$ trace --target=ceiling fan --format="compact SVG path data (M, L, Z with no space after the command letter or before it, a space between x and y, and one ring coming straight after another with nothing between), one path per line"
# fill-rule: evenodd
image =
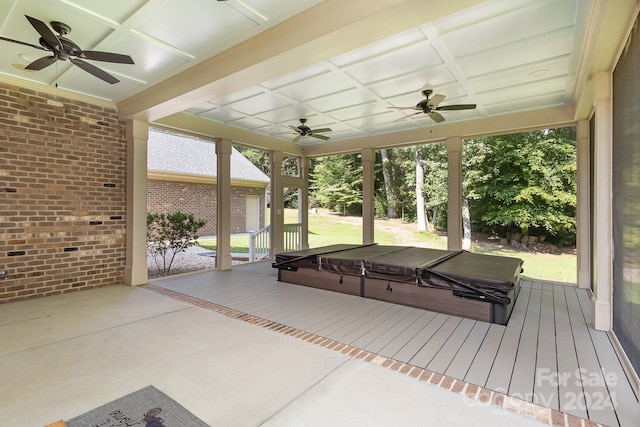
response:
M329 128L313 129L305 125L308 119L304 118L299 118L301 125L296 127L297 126L289 125L289 126L294 132L298 134L293 140L293 142L296 142L302 138L308 136L319 139L328 141L329 137L324 135L318 135L321 133L331 132L333 130Z
M463 104L440 106L439 104L444 100L445 95L436 94L430 97L434 91L430 89L426 89L421 92L425 99L421 101L412 107L387 107L394 109L407 109L418 110L415 114L427 114L433 120L438 123L445 121L445 118L437 111L465 110L476 108L476 104ZM407 119L410 116L406 116L396 121Z
M71 27L61 22L55 21L50 22L52 29L60 35L57 35L42 21L32 17L25 15L27 19L34 28L41 36L39 40L40 46L33 44L3 37L0 38L2 40L23 45L50 52L52 56L46 56L36 60L27 65L24 69L31 70L41 70L51 65L59 60L64 61L68 60L85 71L111 84L119 82L117 78L90 63L84 61L85 59L106 62L128 64L135 64L131 56L114 53L97 51L84 51L73 42L64 36L71 32Z

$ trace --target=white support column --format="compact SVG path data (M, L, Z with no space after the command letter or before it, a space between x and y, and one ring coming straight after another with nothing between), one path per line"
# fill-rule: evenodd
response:
M271 230L270 234L271 244L271 252L269 256L274 257L276 253L284 251L284 238L283 234L284 226L284 207L282 181L282 166L283 156L282 152L272 151L270 155L271 181L271 201L270 222Z
M306 250L309 247L308 240L308 216L309 210L308 195L309 193L308 188L309 178L308 174L309 170L309 158L303 157L298 159L299 174L301 179L302 179L303 185L298 191L299 207L299 221L302 225L301 238L301 247Z
M231 269L232 263L230 248L231 220L231 181L230 160L232 149L231 141L226 139L218 139L215 143L217 162L217 207L216 216L217 222L216 239L217 243L216 258L216 269L221 270L227 270Z
M126 213L126 255L124 279L125 284L133 286L146 284L148 280L148 271L146 262L147 252L146 228L147 202L147 157L148 123L137 120L127 120L126 124L127 166L126 199L127 206Z
M612 327L613 240L612 231L612 124L613 119L612 108L612 84L611 73L605 71L594 74L593 79L595 110L594 195L594 250L594 272L593 319L594 327L598 330L609 331Z
M374 149L362 149L361 154L363 169L362 224L362 243L366 245L375 243L374 229L375 225L374 197L375 187L374 179L375 153Z
M590 247L591 236L590 223L590 156L589 123L586 119L577 123L576 130L577 170L577 216L576 220L577 224L576 247L577 245L577 283L580 288L590 288L591 276L590 264L591 260Z
M447 240L448 250L457 251L462 249L462 184L462 137L450 137L446 139L448 158L448 196L447 209L448 213L447 220Z

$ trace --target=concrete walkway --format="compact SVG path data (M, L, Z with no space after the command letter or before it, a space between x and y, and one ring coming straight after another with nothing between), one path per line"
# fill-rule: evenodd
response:
M143 288L115 286L106 288L0 305L0 424L8 426L41 426L60 419L66 420L145 386L154 385L212 426L471 426L475 425L508 426L540 426L546 424L491 406L397 372L279 333L176 300Z

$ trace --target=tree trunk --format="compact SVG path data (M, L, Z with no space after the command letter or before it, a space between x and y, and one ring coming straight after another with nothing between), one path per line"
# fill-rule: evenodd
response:
M392 166L390 161L389 154L387 149L382 149L380 150L382 161L384 182L387 205L387 214L388 218L398 218L398 212L396 192L394 187L392 183Z
M436 230L436 226L438 214L438 208L437 206L433 208L433 212L431 222L429 225L428 216L427 217L427 225L429 229L430 232L435 232Z
M462 200L462 208L463 236L462 249L467 250L467 251L471 249L471 235L470 214L468 200L463 193Z
M424 183L424 171L422 163L422 157L420 147L416 147L415 152L416 181L415 192L416 190L416 209L418 225L418 231L427 232L427 224L425 208L424 195L423 189Z

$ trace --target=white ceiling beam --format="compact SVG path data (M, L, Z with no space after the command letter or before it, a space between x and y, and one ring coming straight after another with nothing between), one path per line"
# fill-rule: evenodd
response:
M303 154L301 146L274 138L235 127L230 126L204 119L191 115L183 113L178 113L155 121L151 124L159 125L160 127L172 129L197 135L205 136L210 138L227 139L244 146L268 151L272 150L279 151L292 156L302 156Z
M452 136L459 136L465 139L476 137L505 134L540 129L565 126L574 124L574 108L567 106L497 116L447 124L439 124L427 127L405 131L326 143L305 147L303 151L306 157L319 157L360 151L364 148L386 148L424 144L443 141Z
M349 51L363 45L377 41L394 34L481 3L481 0L460 0L443 2L438 0L388 0L382 1L360 0L326 0L252 38L233 47L187 70L119 103L118 107L121 117L153 121L199 105L205 102L231 93Z

